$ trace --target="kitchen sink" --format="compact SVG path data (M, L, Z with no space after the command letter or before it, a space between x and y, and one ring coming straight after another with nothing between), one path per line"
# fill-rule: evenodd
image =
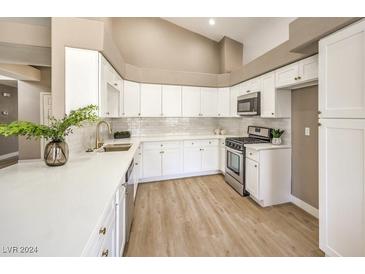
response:
M133 144L108 144L103 146L104 151L106 152L123 151L128 151L132 145Z

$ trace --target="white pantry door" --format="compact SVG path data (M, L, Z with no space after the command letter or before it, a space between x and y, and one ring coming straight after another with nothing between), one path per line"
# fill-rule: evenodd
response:
M333 34L319 41L319 105L321 114L321 118L365 118L365 21L360 21Z
M327 255L334 256L365 256L365 178L364 174L365 170L365 120L355 119L321 119L319 130L319 217L320 239L320 247Z

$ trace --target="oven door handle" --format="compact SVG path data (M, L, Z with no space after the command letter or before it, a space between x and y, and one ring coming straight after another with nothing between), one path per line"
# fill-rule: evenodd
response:
M234 153L242 155L243 158L243 152L238 150L236 150L226 146L226 150L231 152Z

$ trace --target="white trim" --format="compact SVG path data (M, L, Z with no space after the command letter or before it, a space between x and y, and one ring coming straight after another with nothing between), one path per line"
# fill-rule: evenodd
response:
M319 213L318 209L315 208L307 203L292 195L290 195L290 201L297 206L313 216L318 219L319 217Z
M208 171L192 173L185 173L173 175L164 176L147 178L140 178L139 183L155 182L160 181L173 179L186 178L190 177L201 176L217 174L222 174L222 172L218 170L214 170L212 171Z
M6 160L6 159L14 157L19 156L19 152L15 152L7 154L4 155L0 155L0 160Z

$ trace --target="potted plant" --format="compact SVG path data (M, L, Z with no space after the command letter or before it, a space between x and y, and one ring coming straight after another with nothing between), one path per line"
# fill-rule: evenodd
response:
M282 142L281 137L284 132L284 130L278 129L272 129L272 144L276 145L280 145Z
M7 136L26 136L27 139L34 138L38 139L42 137L47 140L51 140L46 145L43 156L46 164L49 166L59 166L63 165L67 162L69 155L69 151L67 143L65 141L65 137L73 132L73 127L81 127L84 122L94 122L98 120L97 111L97 106L93 105L89 105L72 111L61 119L57 119L51 116L49 126L25 121L15 121L9 124L0 124L0 135Z

